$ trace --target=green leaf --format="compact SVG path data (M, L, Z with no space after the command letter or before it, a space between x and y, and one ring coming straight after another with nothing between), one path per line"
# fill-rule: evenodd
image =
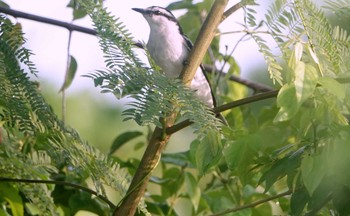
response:
M301 172L303 181L306 188L310 195L311 197L318 186L319 186L322 180L326 173L327 169L328 168L324 166L325 164L322 160L326 159L318 155L314 156L307 156L302 159L301 166Z
M69 197L69 201L68 199L70 210L74 213L81 211L79 210L84 210L89 211L96 214L100 216L105 216L109 215L109 209L107 205L95 197L94 199L91 195L85 192L80 191Z
M178 168L179 167L173 167L165 170L164 169L164 173L162 177L163 178L163 182L160 182L161 186L161 193L164 200L175 194L177 194L184 182L184 174L183 170Z
M280 107L279 111L275 117L274 122L276 122L285 121L290 119L297 113L299 106L298 101L296 97L296 91L295 86L290 84L285 84L280 90L277 97L277 106Z
M319 84L324 88L334 95L341 101L343 101L346 95L345 94L345 87L334 79L333 78L325 77L320 77L318 80Z
M73 20L79 19L85 17L87 14L85 10L81 7L82 6L75 1L77 0L70 0L70 1L67 6L68 7L72 8L73 10Z
M298 42L297 42L295 46L294 53L295 60L296 62L300 62L301 58L303 54L303 47L302 43Z
M128 131L126 132L125 132L116 137L116 138L113 142L110 149L109 154L110 155L117 151L118 149L126 143L133 139L138 137L142 135L143 135L143 133L139 131Z
M317 83L318 74L316 68L311 65L304 65L306 64L300 61L296 64L295 71L295 78L294 83L296 91L296 96L298 103L299 106L313 94L316 87Z
M9 8L10 8L9 5L2 1L0 1L0 7Z
M169 10L176 10L183 9L187 9L191 7L194 7L193 3L190 1L175 1L177 2L173 2L169 4L166 8Z
M194 168L194 167L190 160L190 156L189 151L185 151L187 152L169 153L163 153L161 159L162 162L179 166L183 167Z
M310 198L306 189L304 187L298 190L297 190L292 194L290 203L292 216L293 215L301 215L301 214L303 210Z
M85 10L81 9L74 9L73 12L73 20L78 20L76 19L84 18L87 14Z
M223 209L227 209L229 205L231 209L232 208L236 206L237 204L233 202L233 201L228 192L229 191L221 190L220 190L216 189L218 190L213 190L205 192L205 194L203 194L204 199L206 200L210 208L213 213L221 212Z
M23 208L23 204L20 194L19 196L19 191L12 186L11 184L5 183L0 183L0 198L2 198L6 200L9 203L11 210L13 216L23 216L24 214Z
M301 158L305 149L305 147L301 147L301 148L297 150L293 153L275 162L270 169L265 172L261 177L259 181L259 184L265 181L265 192L268 191L273 184L280 179L285 176L291 174L300 166Z
M222 147L220 137L220 135L218 131L208 130L206 136L201 139L199 143L199 141L195 141L191 144L190 151L190 155L194 156L195 162L196 165L200 175L202 175L206 173L209 169L218 163L222 156Z
M194 208L195 212L197 212L199 203L201 196L201 192L200 188L198 184L198 181L191 173L187 172L185 174L185 179L187 190L187 194L188 194Z
M60 90L60 92L66 90L71 84L75 76L77 69L77 62L73 56L70 56L69 66L67 71L66 72L65 79L63 84Z
M245 170L248 166L248 165L252 163L253 155L253 151L249 143L246 139L238 139L240 140L233 141L227 144L223 152L226 161L230 170L236 171Z

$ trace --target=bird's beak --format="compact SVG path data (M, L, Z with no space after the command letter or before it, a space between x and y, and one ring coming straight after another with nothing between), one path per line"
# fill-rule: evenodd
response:
M144 9L140 8L133 8L131 9L142 14L146 14L148 12Z

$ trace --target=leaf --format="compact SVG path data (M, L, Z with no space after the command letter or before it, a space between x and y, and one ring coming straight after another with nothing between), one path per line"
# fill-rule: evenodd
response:
M163 182L160 182L162 187L161 188L161 193L163 198L166 199L171 196L178 193L184 182L184 174L183 170L182 170L177 167L173 167L171 168L165 169L164 172L163 177L162 175Z
M77 69L77 63L74 57L72 56L70 56L69 65L68 70L66 72L65 79L63 84L59 92L61 92L67 89L71 84L75 76Z
M223 152L226 161L230 170L236 171L245 170L252 161L253 152L251 148L249 143L244 139L240 139L229 143L226 146L226 147Z
M72 8L73 10L73 20L75 20L85 17L87 14L85 10L81 7L82 6L75 1L77 0L70 0L70 1L67 6L68 7Z
M299 102L300 103L302 96L304 86L305 76L305 63L300 61L296 63L295 71L295 79L294 83L296 91L296 97Z
M301 163L301 172L303 181L306 188L310 195L311 197L318 186L319 186L321 182L327 171L327 167L324 167L325 164L321 161L325 159L318 155L315 156L308 156L304 157Z
M166 8L169 10L173 10L186 9L190 9L188 8L193 7L195 6L191 3L193 2L183 1L175 1L177 2L173 2L169 4Z
M0 183L0 198L2 198L6 200L10 205L11 211L13 216L23 216L24 214L23 207L23 203L21 197L18 192L18 190L14 188L11 184L5 183Z
M10 8L9 5L2 1L0 1L0 7L7 8L9 9Z
M346 95L345 94L345 87L338 82L334 79L327 77L320 77L318 80L319 84L324 88L334 95L341 101L343 101Z
M113 154L115 152L122 146L126 143L133 139L138 137L142 135L143 135L143 133L139 131L128 131L126 132L125 132L116 137L116 138L113 142L110 149L109 155Z
M259 184L265 181L265 192L269 190L272 185L277 181L286 175L293 173L300 165L301 158L305 149L305 147L301 147L301 148L297 150L293 153L275 162L270 169L265 172L261 177L259 181Z
M296 43L294 52L295 56L295 58L296 62L300 62L303 52L303 47L302 43L298 42L299 43Z
M218 163L222 156L222 148L221 144L220 135L218 131L209 130L208 132L207 130L207 135L204 137L199 141L198 140L193 142L192 143L190 147L190 154L194 160L200 175L202 175L207 172L210 168Z
M188 172L186 172L185 175L185 179L187 190L187 194L188 194L194 208L195 212L197 212L199 203L201 196L201 192L198 182L192 174Z
M73 12L73 20L78 20L76 19L84 18L87 14L85 10L81 9L74 9Z
M105 203L103 203L98 199L95 197L94 199L89 193L80 191L74 194L75 195L70 196L68 201L69 203L69 208L70 208L72 212L77 212L81 210L88 211L96 214L100 216L105 216L109 215L108 211L106 210L108 209Z
M292 216L293 215L301 215L301 214L303 210L310 198L306 189L304 187L298 190L297 190L292 194L290 203Z
M194 167L190 160L190 156L189 151L185 151L187 152L169 153L163 153L161 159L162 162L165 163L171 164L183 167L194 168Z
M285 121L290 119L297 113L299 106L298 107L298 102L296 96L296 90L294 85L286 84L280 90L277 97L277 106L280 107L279 111L275 117L274 122L276 122Z
M298 101L299 106L313 94L316 87L318 75L316 70L313 66L309 65L304 66L306 65L302 62L299 62L296 67L295 72L295 79L294 83L296 91L296 97Z
M209 206L211 211L214 213L221 212L223 208L224 209L226 209L229 207L227 206L233 207L237 205L237 204L233 202L232 198L228 192L229 191L221 190L217 190L219 189L215 190L210 190L205 192L205 194L203 194L204 199L206 200Z

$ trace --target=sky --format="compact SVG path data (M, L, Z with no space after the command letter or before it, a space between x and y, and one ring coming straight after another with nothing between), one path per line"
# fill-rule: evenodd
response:
M21 24L27 40L25 46L36 54L31 58L38 68L40 80L47 80L58 91L63 83L65 70L66 70L68 37L69 33L66 29L46 24L24 19L17 19ZM77 32L73 32L72 36L70 54L75 57L78 63L78 70L75 78L68 92L81 91L91 91L99 94L99 90L94 88L92 80L88 78L82 77L82 75L93 72L98 69L104 69L103 55L98 45L98 39L94 36ZM149 6L156 5L165 7L175 0L133 0L127 1L107 0L103 3L109 10L114 15L124 22L136 40L148 42L149 27L147 23L141 15L131 10L134 7L144 8ZM58 20L67 22L71 22L72 18L72 9L65 7L70 0L4 0L12 9ZM239 46L234 54L234 57L240 66L244 76L259 63L263 63L263 58L256 50L258 49L252 40L250 40ZM219 27L221 31L233 31L241 28L238 23L242 21L243 15L241 10L222 23ZM233 46L240 36L238 35L229 35L221 37L221 45L223 50L226 44ZM73 21L74 24L92 28L89 17ZM181 15L181 11L174 11L175 16ZM239 2L237 1L230 1L229 6ZM147 60L141 56L142 59Z

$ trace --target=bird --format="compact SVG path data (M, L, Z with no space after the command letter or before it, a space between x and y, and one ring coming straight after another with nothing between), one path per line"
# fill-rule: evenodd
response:
M193 45L189 38L184 34L179 22L172 12L165 8L157 6L151 6L146 8L132 8L132 10L141 13L148 23L150 28L150 32L148 41L146 47L150 55L154 61L162 70L167 77L174 78L178 78L185 64ZM196 96L207 106L211 108L216 107L216 101L208 78L202 65L200 65L196 71L195 75L190 85L190 88L195 91Z

